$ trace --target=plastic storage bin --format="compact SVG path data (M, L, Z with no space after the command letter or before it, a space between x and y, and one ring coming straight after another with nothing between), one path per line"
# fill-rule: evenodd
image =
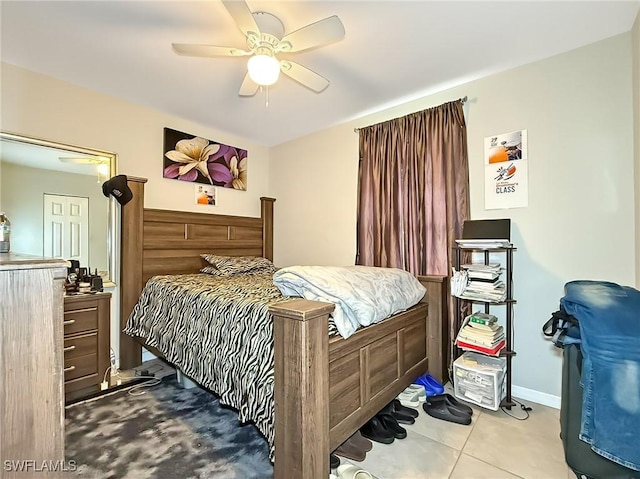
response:
M491 357L472 352L466 352L453 362L455 397L495 411L499 408L500 403L506 394L505 374L506 370L506 359L502 357Z

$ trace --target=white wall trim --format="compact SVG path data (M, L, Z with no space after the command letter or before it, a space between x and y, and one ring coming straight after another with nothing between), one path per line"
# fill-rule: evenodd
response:
M512 387L512 395L519 399L532 401L536 403L557 409L560 409L561 401L561 397L526 388L514 385Z

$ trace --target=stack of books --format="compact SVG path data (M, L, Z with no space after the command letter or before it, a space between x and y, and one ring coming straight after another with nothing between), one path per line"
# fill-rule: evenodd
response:
M506 342L503 327L497 324L497 318L490 314L480 312L476 312L466 317L456 339L457 346L463 350L479 352L485 354L493 356L498 356L503 348L506 346Z
M465 299L497 303L505 301L506 297L506 289L505 285L500 279L502 269L499 263L487 264L466 264L461 266L467 271L468 278L468 282L465 289L459 297Z

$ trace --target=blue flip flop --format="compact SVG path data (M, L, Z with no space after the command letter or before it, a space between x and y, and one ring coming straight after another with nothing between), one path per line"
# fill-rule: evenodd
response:
M443 385L438 382L434 377L427 373L414 380L414 384L422 385L425 389L427 396L432 396L439 395L444 393L444 389Z

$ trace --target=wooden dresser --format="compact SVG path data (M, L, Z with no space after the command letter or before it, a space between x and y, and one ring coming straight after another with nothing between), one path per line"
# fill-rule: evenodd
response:
M57 477L57 473L35 472L34 467L46 461L59 461L60 467L64 458L63 369L62 330L64 279L66 275L66 261L3 253L0 258L0 478L27 477ZM14 472L20 465L32 468L22 472ZM28 464L23 461L35 461Z
M65 402L86 396L100 390L100 385L110 364L110 292L64 296L64 378Z

